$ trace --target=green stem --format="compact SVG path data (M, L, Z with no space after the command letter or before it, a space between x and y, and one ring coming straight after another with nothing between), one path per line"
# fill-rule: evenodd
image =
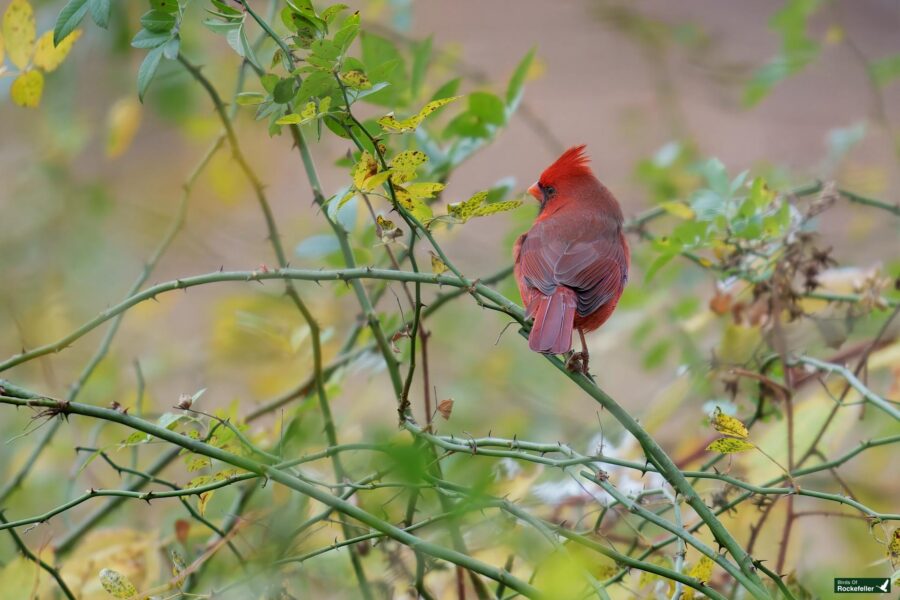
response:
M890 403L873 392L858 379L851 370L843 366L823 361L807 356L800 356L790 361L790 364L804 364L829 373L837 373L847 381L847 383L857 390L864 399L896 420L900 420L900 409Z
M310 483L282 470L278 466L236 455L142 419L110 409L78 403L69 403L47 398L26 399L10 397L0 397L0 404L46 409L48 415L81 415L117 423L152 436L188 450L265 477L320 502L381 532L412 549L461 566L497 581L504 581L507 586L528 597L540 597L537 589L507 572L462 553L430 543L367 512L354 504L322 490Z
M59 589L68 600L76 600L76 598L60 575L59 571L31 551L15 531L14 529L8 529L15 545L27 559L35 563L55 580ZM0 510L0 524L5 526L8 522L5 518L2 510Z

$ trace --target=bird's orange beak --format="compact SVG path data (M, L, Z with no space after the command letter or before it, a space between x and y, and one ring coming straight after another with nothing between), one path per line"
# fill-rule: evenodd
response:
M539 183L535 182L533 185L528 188L527 193L531 195L539 202L543 202L543 194L539 187Z

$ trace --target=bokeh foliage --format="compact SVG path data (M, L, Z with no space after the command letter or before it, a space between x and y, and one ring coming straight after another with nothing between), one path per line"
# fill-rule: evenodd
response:
M10 239L0 263L14 280L11 315L2 325L11 357L0 364L9 458L1 467L0 506L5 508L2 587L39 597L504 597L818 597L837 575L897 577L896 483L884 477L897 442L897 222L897 200L850 189L840 169L867 126L833 129L822 183L777 164L736 172L704 153L680 121L676 98L665 96L673 137L634 166L634 180L649 205L625 223L634 249L634 273L615 319L598 337L634 349L637 371L659 383L633 419L602 388L616 370L597 372L599 385L521 348L527 329L507 267L491 273L487 256L463 263L453 253L486 230L509 246L535 215L509 177L451 198L448 185L519 116L527 82L540 71L540 50L528 51L501 82L476 81L429 38L411 39L368 18L385 6L282 2L148 0L134 6L84 0L43 6L57 21L39 37L31 3L13 0L4 6L0 75L10 75L11 110L48 109L50 158L27 175L35 205L9 209L23 231L55 236L45 247L29 235ZM140 126L148 118L199 146L192 171L151 156L132 187L170 180L180 199L147 216L163 231L149 260L116 224L104 175L76 177L87 134L66 115L52 72L89 42L119 57L141 57L123 69L136 91L114 101L107 116L106 157L117 159L154 132ZM744 104L751 108L845 37L834 23L820 37L810 25L829 3L788 0L769 22L781 41L778 57L739 78ZM693 24L671 24L626 5L602 1L594 12L654 62L675 51L708 56L711 40ZM832 247L825 223L863 211L889 228L875 255L857 267ZM842 561L804 561L796 531L809 522L827 525L829 534L860 555L852 574L833 571ZM239 247L217 271L213 252L194 262L165 263L223 234L203 222L230 209L240 224L225 242ZM124 288L144 262L129 292L103 312L96 289L74 298L67 293L82 278ZM864 65L876 91L895 83L897 57L885 56ZM551 401L570 388L599 403L565 418ZM301 174L291 187L266 185L280 167ZM72 198L72 206L48 211L45 190ZM487 348L509 324L498 352ZM323 183L326 162L340 181ZM891 128L882 114L870 126ZM297 210L285 217L283 197Z

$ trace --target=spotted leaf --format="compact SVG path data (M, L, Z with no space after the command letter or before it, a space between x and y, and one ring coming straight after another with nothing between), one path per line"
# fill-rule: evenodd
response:
M7 55L11 63L21 70L25 69L31 60L34 53L36 31L34 14L31 4L26 0L12 0L3 15L2 28L2 34L4 41Z
M746 427L741 421L722 412L720 408L716 407L715 411L712 418L712 424L715 430L725 435L743 439L747 438L749 433Z
M459 99L462 96L455 96L428 102L417 114L405 119L399 120L391 113L377 120L378 124L388 133L407 133L415 130L421 123L428 116L438 109L446 105Z
M127 599L137 595L137 591L135 587L127 577L120 573L111 569L104 568L100 571L99 576L101 584L105 591L115 598L122 599Z
M706 450L717 452L724 454L728 454L744 452L755 448L754 444L746 440L736 438L724 437L715 440L706 447Z
M359 90L366 90L372 88L372 84L367 75L363 72L359 70L352 70L340 74L341 81L349 87Z

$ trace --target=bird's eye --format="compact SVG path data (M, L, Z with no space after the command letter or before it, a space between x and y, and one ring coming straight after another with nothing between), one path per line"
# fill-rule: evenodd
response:
M554 195L555 193L555 188L552 186L545 186L544 188L544 192L546 196L548 199Z

